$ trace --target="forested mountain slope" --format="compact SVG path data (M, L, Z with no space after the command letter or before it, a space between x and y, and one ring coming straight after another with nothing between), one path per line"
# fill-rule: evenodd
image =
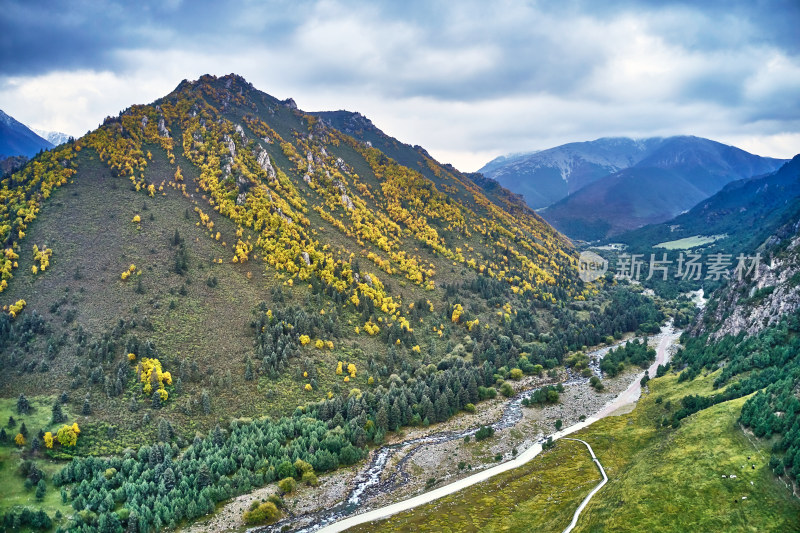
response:
M639 250L643 250L661 243L697 236L720 236L710 248L735 253L741 250L753 250L762 244L782 226L800 216L800 156L797 156L773 173L763 176L731 182L720 191L697 205L687 212L664 223L651 225L618 236L613 239Z

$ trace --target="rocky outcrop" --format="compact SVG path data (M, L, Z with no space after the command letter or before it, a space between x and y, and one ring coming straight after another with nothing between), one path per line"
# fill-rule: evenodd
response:
M240 135L241 139L244 144L247 144L247 138L243 128L240 124L236 124L235 127L235 131Z
M352 201L349 196L345 193L342 193L341 198L341 200L344 206L349 210L354 210L354 205Z
M235 158L236 153L236 149L235 144L233 140L230 136L226 134L223 138L223 143L227 146L232 158Z
M171 138L168 130L166 127L165 121L163 117L162 116L159 120L158 125L158 132L159 136L167 138Z
M270 179L274 179L276 176L276 172L274 168L271 163L269 155L266 151L262 149L257 153L256 158L257 164L265 171Z
M710 333L713 340L729 335L736 335L743 332L749 335L757 333L766 327L778 324L785 315L797 312L800 306L800 220L789 226L791 236L783 238L776 236L770 240L775 245L767 248L767 258L762 258L757 277L746 276L741 280L733 280L726 286L714 293L711 304L707 306L700 318L690 330L695 334ZM780 246L787 238L789 244Z

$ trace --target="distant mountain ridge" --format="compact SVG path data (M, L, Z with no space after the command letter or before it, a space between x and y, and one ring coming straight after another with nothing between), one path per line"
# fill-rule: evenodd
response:
M4 112L0 109L0 158L23 155L29 158L35 156L41 149L50 149L55 145L38 135L29 128Z
M584 143L573 143L487 165L483 168L487 175L512 191L523 195L530 206L542 210L541 215L558 229L573 238L584 240L598 240L649 224L662 222L688 210L732 181L770 173L777 169L785 160L761 157L712 140L691 136L641 139L604 138Z
M524 196L529 206L535 209L546 207L579 190L585 186L607 175L632 166L650 154L655 146L662 142L662 138L636 139L617 137L609 137L591 141L570 143L545 150L499 157L483 166L479 172L490 178L495 180L505 187Z

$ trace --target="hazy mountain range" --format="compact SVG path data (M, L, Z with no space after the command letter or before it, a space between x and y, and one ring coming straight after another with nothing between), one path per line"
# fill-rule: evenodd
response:
M785 160L761 157L711 140L690 136L635 139L621 138L602 138L594 141L568 144L542 151L495 159L479 171L512 191L523 195L529 206L541 210L541 214L558 229L573 238L588 240L600 239L648 224L665 221L687 210L718 191L729 182L768 173L777 169Z
M732 253L754 249L771 237L782 226L798 219L800 212L800 154L774 172L765 176L734 181L715 194L699 203L690 210L664 223L649 225L623 234L614 238L639 250L665 242L701 235L726 236L714 242L713 247Z

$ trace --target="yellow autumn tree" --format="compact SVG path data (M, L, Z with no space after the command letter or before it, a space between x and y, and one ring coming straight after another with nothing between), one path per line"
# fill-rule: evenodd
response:
M48 431L44 434L43 438L45 445L48 449L52 448L53 446L54 439L52 433Z
M26 443L25 437L20 433L18 433L15 437L14 441L17 445L21 447L25 445Z
M455 304L453 310L451 317L451 321L454 323L458 323L461 316L463 312L463 308L461 304Z
M76 445L78 436L80 432L77 428L77 422L73 426L63 425L58 431L56 437L59 443L63 446L71 447Z

